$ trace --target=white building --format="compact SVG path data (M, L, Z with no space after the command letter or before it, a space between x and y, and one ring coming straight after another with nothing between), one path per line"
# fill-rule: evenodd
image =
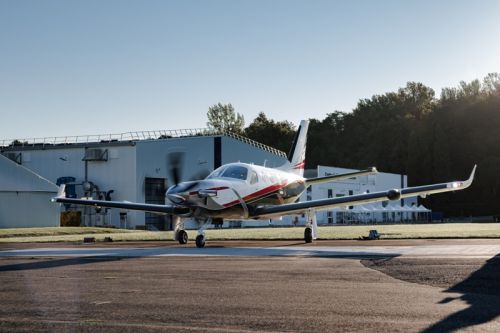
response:
M413 197L394 201L388 201L362 205L351 206L325 211L317 212L317 219L319 224L367 223L388 222L408 222L417 220L422 218L423 208L418 208L417 198ZM343 180L311 186L302 196L300 200L314 200L324 198L340 197L344 196L403 188L408 186L407 176L398 174L380 172L373 175L361 176ZM358 170L335 167L323 166L318 166L316 176L318 177L353 172Z
M169 157L172 152L184 152L185 159L183 165L182 180L188 180L203 172L211 171L223 164L238 161L276 167L285 163L286 157L285 153L246 138L231 134L217 135L207 134L206 130L179 130L177 131L159 131L137 132L112 135L86 136L19 140L13 145L11 140L0 141L0 152L12 160L44 177L55 184L66 183L66 191L69 196L78 197L92 197L96 199L165 204L165 191L172 184L169 178ZM113 225L119 227L133 228L164 229L170 226L169 217L136 211L121 211L117 209L97 209L93 207L66 207L65 209L73 209L82 210L83 225ZM59 206L47 200L45 205L49 207Z
M54 197L57 193L57 186L22 166L1 155L0 156L0 228L31 227L46 227L59 225L59 207L50 204L50 198Z

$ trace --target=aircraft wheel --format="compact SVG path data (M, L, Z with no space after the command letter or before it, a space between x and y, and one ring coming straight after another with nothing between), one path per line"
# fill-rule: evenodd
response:
M188 235L186 231L184 230L180 230L179 229L177 238L179 242L179 244L187 244L188 240Z
M304 233L304 237L305 243L312 243L313 239L312 234L312 229L308 227L306 227Z
M205 245L205 237L202 235L198 235L196 238L196 246L199 248L203 248Z

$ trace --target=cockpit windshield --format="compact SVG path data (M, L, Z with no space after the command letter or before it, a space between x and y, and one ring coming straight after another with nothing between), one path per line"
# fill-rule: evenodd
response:
M208 179L224 177L227 178L231 178L243 180L246 180L248 175L248 170L246 167L239 165L228 165L230 166L225 166L217 169L212 172L207 178Z
M208 175L206 179L219 178L222 173L225 169L225 166L223 166L216 169L211 173Z

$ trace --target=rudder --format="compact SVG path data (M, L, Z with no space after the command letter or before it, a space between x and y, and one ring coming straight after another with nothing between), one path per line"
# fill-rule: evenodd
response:
M300 124L291 147L290 151L288 155L288 159L289 163L283 167L284 170L298 175L303 176L305 164L305 159L308 127L309 125L309 120L302 120Z

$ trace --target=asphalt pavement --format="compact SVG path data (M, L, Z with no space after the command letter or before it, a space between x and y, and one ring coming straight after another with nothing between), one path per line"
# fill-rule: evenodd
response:
M428 332L465 331L500 332L500 286L497 278L500 274L499 244L496 240L424 241L409 242L319 242L312 246L289 242L220 242L203 249L169 243L99 244L92 245L64 244L3 244L0 250L0 332L307 332Z

